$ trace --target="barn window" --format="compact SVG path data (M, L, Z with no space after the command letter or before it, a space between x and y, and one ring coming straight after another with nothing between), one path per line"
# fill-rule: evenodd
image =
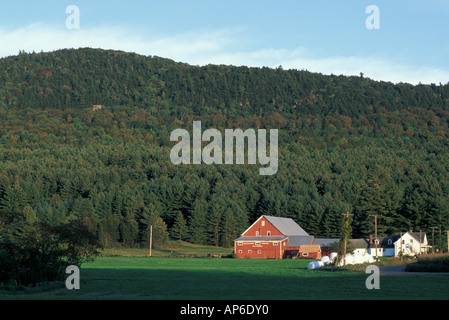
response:
M257 253L260 254L261 254L261 250L258 250Z
M238 242L238 246L242 246L243 244L243 242Z
M301 255L305 257L309 255L307 254L309 253L305 252Z
M242 252L242 250L237 251L241 254Z
M278 242L273 242L273 245L276 246L278 245Z
M259 231L256 231L256 236L259 236Z
M261 224L263 226L265 226L265 221L262 221Z
M256 246L260 246L260 242L256 242L255 244Z
M248 253L252 253L252 250L248 250Z
M267 236L271 236L271 231L267 231Z

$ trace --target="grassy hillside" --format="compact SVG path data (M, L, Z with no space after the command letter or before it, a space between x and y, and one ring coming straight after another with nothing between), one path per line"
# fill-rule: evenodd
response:
M178 258L193 257L224 257L231 256L233 252L233 247L229 248L222 248L220 247L192 244L182 241L169 240L163 247L162 249L152 249L151 256L154 257L174 257ZM149 257L149 248L137 248L133 249L129 248L115 248L113 249L105 249L100 251L100 256L109 257Z

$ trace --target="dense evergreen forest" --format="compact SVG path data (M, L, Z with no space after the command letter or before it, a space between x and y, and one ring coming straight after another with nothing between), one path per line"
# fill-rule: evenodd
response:
M380 236L408 230L435 232L437 244L446 242L443 237L449 225L449 84L414 85L374 81L368 78L318 74L302 70L239 67L220 65L194 66L158 57L149 57L124 52L86 48L61 50L49 53L21 53L0 60L0 211L11 213L34 212L40 221L51 224L81 219L90 223L104 246L148 246L148 225L153 225L156 247L168 237L197 243L230 246L235 238L262 214L292 217L310 234L320 237L338 237L342 213L353 213L353 237L363 237L374 233L374 214L378 214L378 231ZM279 129L279 171L273 176L259 176L259 165L173 165L170 160L170 151L175 143L170 141L170 133L177 128L191 129L193 120L201 120L204 128Z

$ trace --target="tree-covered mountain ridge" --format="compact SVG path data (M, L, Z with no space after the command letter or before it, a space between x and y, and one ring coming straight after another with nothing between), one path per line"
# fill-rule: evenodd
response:
M449 106L449 85L434 84L413 86L405 83L393 84L389 82L373 81L367 78L350 76L327 76L302 70L283 70L280 65L278 69L239 67L221 65L193 66L154 56L145 56L126 52L86 48L77 50L71 49L61 50L49 53L31 53L21 52L18 56L1 59L0 68L2 87L1 101L2 106L31 107L81 107L92 104L118 105L133 104L144 106L152 106L162 101L169 101L179 107L190 107L197 113L225 108L232 114L257 115L274 110L287 114L310 114L329 115L336 114L355 116L375 112L401 110L416 107L436 111L443 110Z
M147 242L148 224L159 222L161 234L197 243L228 245L261 214L292 217L310 234L323 237L337 237L343 213L350 211L354 216L354 236L366 236L373 233L374 213L379 215L379 234L385 234L412 229L430 231L432 227L449 228L448 140L449 136L449 85L415 85L377 81L361 76L324 75L303 70L240 67L221 65L193 66L163 58L119 51L84 48L60 50L46 53L24 53L0 60L0 208L8 212L20 212L31 207L41 220L55 222L81 218L89 220L105 245L118 244L129 246L142 245ZM175 166L170 161L170 132L177 128L191 129L193 120L201 120L204 128L230 128L279 129L279 171L272 177L260 177L257 166L245 165L211 166L205 165Z

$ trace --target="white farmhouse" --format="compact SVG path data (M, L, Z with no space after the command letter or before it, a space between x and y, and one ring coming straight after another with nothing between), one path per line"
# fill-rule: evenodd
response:
M377 238L377 240L370 237L368 253L373 256L399 256L402 251L402 255L411 255L411 256L420 254L427 253L428 248L432 248L428 244L426 233L422 232L413 232L408 232L402 233L389 237L383 237Z

